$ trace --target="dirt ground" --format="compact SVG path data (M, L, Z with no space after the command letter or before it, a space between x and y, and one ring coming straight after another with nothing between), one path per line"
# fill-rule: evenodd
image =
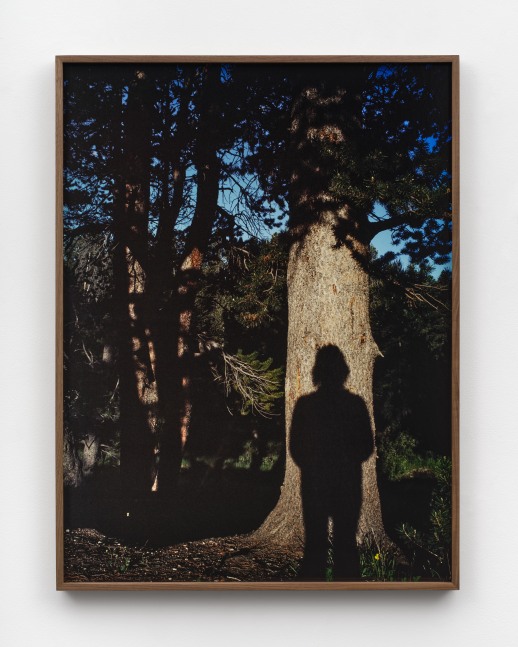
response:
M163 547L148 547L144 545L125 545L92 529L75 529L65 531L65 580L69 582L123 582L214 581L219 582L264 581L288 581L296 579L301 556L281 547L264 547L257 545L250 537L241 535L200 540Z

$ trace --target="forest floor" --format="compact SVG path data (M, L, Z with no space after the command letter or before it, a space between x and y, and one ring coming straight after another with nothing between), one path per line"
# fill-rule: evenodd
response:
M285 548L258 545L251 537L245 535L199 540L162 547L148 547L144 545L124 545L116 539L110 538L93 529L75 529L65 531L65 580L69 582L169 582L174 581L195 582L288 581L296 579L301 556Z
M254 538L253 531L260 526L277 501L282 474L228 470L197 473L191 470L182 475L180 494L173 505L159 499L127 500L112 482L99 478L91 484L65 493L64 573L66 582L266 582L297 580L302 554L289 547L259 544ZM431 494L431 479L413 478L383 485L384 518L389 529L405 521L421 528L425 522Z
M199 467L182 473L179 495L174 504L153 499L127 501L116 486L117 481L106 480L118 476L107 473L104 481L101 477L84 487L65 490L65 582L108 581L113 582L136 581L143 582L194 581L287 581L296 579L302 555L287 548L258 544L253 538L252 531L259 527L275 504L279 495L282 472L253 473L248 470L209 470Z

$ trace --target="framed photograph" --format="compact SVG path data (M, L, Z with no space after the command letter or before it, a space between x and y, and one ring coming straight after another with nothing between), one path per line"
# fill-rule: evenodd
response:
M230 57L58 56L57 61L57 589L457 589L459 585L458 471L459 155L459 62L457 56Z

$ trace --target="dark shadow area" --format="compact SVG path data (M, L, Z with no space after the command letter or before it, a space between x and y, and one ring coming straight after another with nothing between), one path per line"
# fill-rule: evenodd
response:
M76 488L68 488L65 492L65 581L268 581L272 580L287 581L294 579L299 558L286 549L257 549L253 541L246 534L257 528L275 505L279 496L283 473L284 460L278 459L279 466L266 471L225 467L212 467L198 461L182 471L174 499L155 493L140 499L132 498L125 493L116 470L100 475Z
M329 553L332 549L333 580L360 580L360 566L356 540L356 533L362 497L362 464L373 452L373 438L367 409L362 398L343 388L349 369L341 352L336 346L328 345L318 351L313 371L313 381L318 390L299 399L295 406L291 428L290 451L294 460L301 470L301 490L306 540L301 575L303 579L321 580L326 579Z
M269 471L212 467L200 462L194 462L189 469L182 470L179 480L177 494L174 498L165 500L156 492L143 499L127 497L121 486L118 470L107 470L79 487L65 489L65 509L64 520L66 529L91 528L128 544L155 546L166 546L177 542L197 540L209 537L222 537L250 532L259 526L277 502L283 475L283 460L279 460L277 465Z
M404 523L408 523L418 528L423 528L427 525L432 494L436 481L432 474L424 472L414 474L396 481L390 481L382 476L377 478L382 506L384 525L389 535L396 543L400 543L401 538L396 529Z

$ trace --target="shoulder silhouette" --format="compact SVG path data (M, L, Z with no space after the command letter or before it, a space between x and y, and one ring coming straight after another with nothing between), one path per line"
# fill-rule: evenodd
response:
M293 413L290 438L290 451L293 458L300 468L314 470L340 468L343 464L360 463L366 460L373 451L373 440L369 417L365 403L361 397L345 389L344 384L349 371L342 354L336 346L325 346L318 351L313 372L313 380L317 390L300 398L297 402Z

